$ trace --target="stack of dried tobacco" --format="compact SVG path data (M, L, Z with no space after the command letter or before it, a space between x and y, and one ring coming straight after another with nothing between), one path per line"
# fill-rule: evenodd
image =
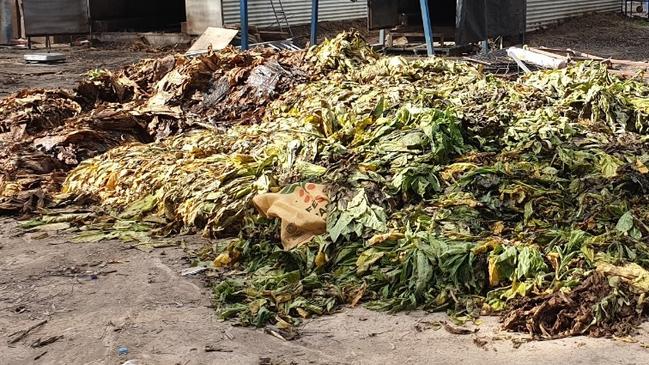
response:
M147 143L197 128L215 128L237 123L255 123L260 120L268 103L307 78L307 73L300 68L304 52L281 53L266 49L242 53L229 49L219 53L193 58L170 56L157 60L145 60L114 73L102 70L90 71L73 92L34 90L23 91L0 101L0 211L7 213L28 212L45 207L53 193L58 192L67 172L86 159L103 153L117 146L138 142Z
M65 192L77 195L90 193L118 218L158 224L166 234L201 230L218 239L198 256L226 269L226 278L215 284L215 300L222 317L237 317L244 323L259 326L272 321L281 327L292 326L302 317L331 312L341 305L367 302L370 307L383 310L428 309L449 311L461 319L505 310L505 327L547 337L583 334L623 333L633 327L613 323L635 323L647 312L643 300L649 289L646 283L649 265L648 228L649 151L648 110L649 86L633 80L623 81L609 74L601 63L581 63L563 70L536 72L514 81L501 80L462 63L438 59L416 60L378 57L353 34L343 34L306 54L307 68L329 71L325 76L292 89L265 111L263 123L187 134L149 145L125 146L83 163L67 177ZM287 253L278 242L278 222L261 217L249 204L253 195L308 181L329 186L327 234ZM166 109L170 102L192 93L185 91L165 100Z

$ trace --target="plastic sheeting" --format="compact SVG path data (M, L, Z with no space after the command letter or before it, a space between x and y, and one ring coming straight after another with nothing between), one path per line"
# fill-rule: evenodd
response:
M527 1L523 0L457 0L456 27L456 44L464 44L501 36L516 36L521 35L525 32L526 26Z

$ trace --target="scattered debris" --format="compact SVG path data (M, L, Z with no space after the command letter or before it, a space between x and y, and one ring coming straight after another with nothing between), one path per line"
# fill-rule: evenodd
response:
M286 326L286 323L284 323L284 328L280 328L276 326L267 326L264 328L264 332L275 337L284 341L291 341L299 338L299 335L295 329L289 326Z
M127 360L127 361L121 364L122 365L138 365L142 363L140 361L135 359L130 359L132 360Z
M117 351L118 356L124 356L128 355L129 351L128 347L124 346L118 346Z
M13 344L18 342L25 338L29 333L38 328L39 328L48 322L48 320L43 320L35 324L24 330L21 330L13 333L8 336L8 344Z
M520 348L524 343L527 343L531 341L533 339L527 338L521 338L513 337L511 338L512 346L515 350L516 349Z
M472 338L474 343L477 347L481 348L486 351L487 349L486 345L490 342L485 338L487 337L480 337L476 336Z
M53 336L42 339L40 338L32 343L31 346L33 348L38 348L46 346L55 342L63 338L65 336L62 335L58 336Z
M207 267L201 266L197 266L195 267L187 268L182 270L181 272L181 276L189 276L197 274L202 272L208 269Z
M514 47L507 49L507 54L524 72L529 73L532 68L551 69L565 68L569 65L585 61L595 61L605 65L609 68L609 73L624 78L649 78L649 62L643 62L606 58L570 49L561 49L540 47L540 48L529 47L523 48ZM492 63L481 60L474 57L465 57L464 59L471 62L492 67Z
M418 332L422 332L429 329L436 331L442 328L442 323L439 321L418 321L414 326L415 330Z
M479 330L479 328L469 329L468 328L456 327L451 325L447 322L445 321L441 321L442 326L443 326L446 331L452 334L459 335L465 335L477 333Z
M204 349L205 352L232 352L234 351L230 349L226 349L219 347L217 347L213 345L206 345Z

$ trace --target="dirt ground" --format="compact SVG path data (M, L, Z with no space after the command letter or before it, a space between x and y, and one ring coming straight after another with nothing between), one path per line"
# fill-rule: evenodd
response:
M60 88L69 89L73 87L83 74L92 69L117 69L145 58L155 57L164 54L165 50L160 52L118 48L113 45L109 47L98 47L57 45L52 52L65 54L66 62L58 64L45 65L41 64L25 64L23 56L28 53L42 53L46 52L41 46L31 50L15 48L0 48L0 97L25 88Z
M570 48L575 50L600 56L637 61L649 61L649 21L642 19L630 19L621 15L609 14L593 14L586 16L569 20L555 27L532 33L527 36L526 43L532 46L544 46L552 48Z
M435 321L448 320L445 315L418 312L393 315L369 311L362 308L346 309L335 315L308 320L301 328L302 337L289 343L259 329L235 327L229 322L219 322L210 306L210 292L197 277L182 277L179 272L190 266L181 247L169 247L145 253L118 242L71 244L68 236L33 239L19 234L14 220L0 221L0 234L3 238L0 244L0 364L122 364L129 360L134 364L412 364L506 364L513 363L558 364L646 364L649 360L649 352L644 348L649 342L649 326L644 326L631 343L607 339L579 338L539 342L525 342L525 336L499 332L496 318L484 318L476 334L454 335L433 326ZM25 329L44 320L48 321L14 344L9 344L10 334ZM61 336L56 342L39 347L37 342ZM119 346L128 347L128 354L121 357L116 353ZM200 239L185 238L189 245L198 244Z
M392 315L348 308L335 315L308 320L300 330L302 337L290 342L279 339L259 329L237 327L217 320L210 305L210 291L198 277L181 276L181 271L189 266L184 249L169 247L146 253L119 242L84 244L71 243L71 237L59 236L37 239L22 235L13 219L0 220L0 364L125 364L179 364L445 364L452 363L475 364L557 364L649 364L649 324L642 325L636 337L628 339L573 338L553 341L526 342L525 336L500 332L496 318L483 318L477 333L463 336L451 334L434 326L434 322L447 319L445 315L417 312ZM60 47L55 50L66 54L68 62L52 66L25 65L22 60L25 50L0 49L0 97L23 88L71 88L82 73L95 68L114 68L160 54L125 48ZM555 29L531 34L528 38L529 44L571 48L604 56L641 60L649 58L649 23L625 20L615 15L589 17L568 22ZM48 321L13 343L8 343L20 336L12 334L44 321ZM189 245L200 245L200 238L184 238ZM128 354L120 357L116 351L121 346L128 348Z

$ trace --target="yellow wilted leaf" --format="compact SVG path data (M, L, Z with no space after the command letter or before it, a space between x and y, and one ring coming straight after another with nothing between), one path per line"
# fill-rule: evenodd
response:
M637 171L643 174L645 174L649 173L649 168L641 161L637 159L634 167Z
M439 204L445 207L456 206L460 206L465 205L471 207L477 207L480 203L474 199L472 195L468 193L450 193L439 199Z
M385 252L378 251L374 248L370 248L362 253L358 258L356 263L357 267L357 272L360 273L364 272L368 270L370 266L382 258L385 254Z
M559 263L560 259L559 258L559 254L555 252L552 252L546 255L546 256L548 260L555 271L559 267Z
M494 223L492 227L492 232L496 235L500 235L503 231L505 227L503 222L501 221L497 221L499 222Z
M378 167L376 164L366 163L363 163L359 164L359 170L363 172L374 171L375 171L379 168Z
M321 251L316 255L314 262L315 260L315 266L319 268L325 265L327 262L328 261L325 253Z
M266 299L259 299L251 302L248 306L249 309L252 314L255 315L266 303Z
M405 235L404 234L397 231L391 231L391 232L383 234L379 234L375 235L368 240L367 243L370 246L376 245L382 243L386 241L392 241L401 239L405 237Z
M230 265L232 261L230 256L228 252L224 252L219 255L215 258L213 262L215 267L220 268L220 267L224 267Z
M472 163L459 162L461 163L456 163L449 165L441 172L441 176L444 181L450 181L454 180L455 176L465 172L465 171L474 169L478 167L478 166Z
M286 303L287 302L292 301L294 297L292 293L288 292L283 292L281 293L273 294L273 300L274 298L276 304Z
M117 174L113 172L113 173L110 174L105 185L105 189L108 190L114 190L117 184Z
M500 274L498 268L496 264L497 257L489 257L488 271L489 277L489 283L490 287L495 287L499 284L501 279Z
M362 298L365 293L365 291L367 287L366 283L364 281L363 285L356 289L351 299L350 303L351 307L355 307Z
M293 325L283 319L279 316L276 316L275 318L277 322L275 326L279 329L287 330L293 328ZM295 309L299 312L300 310L300 308Z
M622 266L616 266L606 262L598 262L596 265L596 270L609 276L618 276L625 282L637 293L649 293L649 272L637 264L633 263Z
M296 310L300 316L300 317L304 318L308 318L309 316L309 312L299 307L297 307Z

